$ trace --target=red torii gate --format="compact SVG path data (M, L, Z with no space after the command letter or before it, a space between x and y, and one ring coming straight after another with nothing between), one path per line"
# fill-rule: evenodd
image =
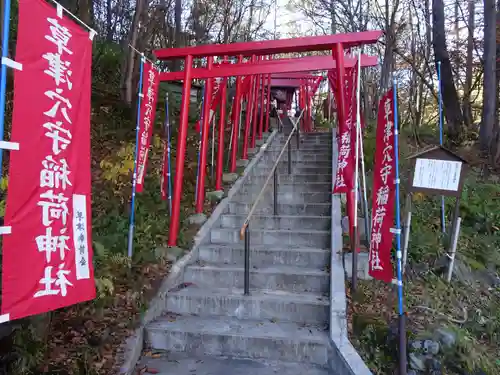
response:
M268 89L267 96L269 101L271 74L278 73L309 72L319 70L329 70L336 69L338 77L344 77L346 66L354 66L356 59L344 56L344 49L375 43L382 35L382 31L367 31L363 32L285 39L278 40L195 46L180 48L153 50L157 59L164 60L184 58L185 64L184 72L160 73L160 80L183 80L183 95L181 103L175 176L168 246L176 246L179 227L179 219L188 126L189 96L192 78L207 79L205 94L205 104L203 118L203 128L200 152L200 173L197 194L196 213L202 212L205 195L204 185L208 143L208 131L213 84L212 78L237 76L235 103L233 114L233 138L231 143L236 147L239 128L239 115L241 103L241 76L253 76L251 80L253 88L248 105L256 103L258 87L262 81L261 109L261 120L259 128L259 138L262 138L262 125L264 98L264 75L267 75ZM316 56L297 59L284 59L264 61L264 56L283 53L321 51L330 50L333 56ZM224 113L221 113L221 120L219 124L219 135L217 162L217 187L221 186L223 154ZM339 122L343 122L345 113L344 79L337 79L334 89L339 94L338 113ZM238 56L238 64L221 63L214 65L213 56ZM253 105L253 117L252 146L255 147L257 130L256 125L257 106ZM193 68L193 58L207 57L207 68ZM231 149L231 171L235 171L237 147ZM377 60L365 61L374 58L362 56L361 66L375 65ZM246 125L244 139L246 147L249 138L249 126ZM252 63L243 63L243 58L250 56ZM244 146L242 159L247 159L246 148ZM221 96L225 99L225 85ZM249 125L249 117L247 113L247 125ZM267 114L266 130L269 118Z

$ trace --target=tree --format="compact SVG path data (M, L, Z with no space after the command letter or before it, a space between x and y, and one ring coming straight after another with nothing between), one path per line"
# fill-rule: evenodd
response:
M443 0L433 0L432 13L433 26L432 30L434 55L436 66L441 62L441 83L444 112L447 122L447 134L450 140L455 142L459 142L462 135L463 119L462 111L454 81L452 68L446 44L445 24L444 5Z
M480 142L481 150L487 154L492 158L492 162L495 163L496 155L500 150L498 147L498 131L495 127L495 113L497 88L496 87L496 22L496 9L495 0L484 0L484 51L483 55L484 65L483 105L482 116L482 120L480 132Z

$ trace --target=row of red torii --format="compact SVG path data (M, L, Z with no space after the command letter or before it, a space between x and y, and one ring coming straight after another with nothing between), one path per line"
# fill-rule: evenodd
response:
M302 131L311 131L311 96L319 86L318 76L310 73L327 70L334 73L335 77L345 77L346 69L353 68L358 58L344 54L346 50L366 44L376 43L382 35L382 31L366 31L362 32L264 41L206 45L167 49L161 49L152 51L158 60L184 59L184 71L160 73L160 81L183 81L183 93L181 104L172 205L168 245L176 246L180 222L180 205L183 188L183 180L186 146L191 85L193 79L205 79L204 103L209 103L213 92L215 78L236 77L236 90L234 98L231 122L233 127L231 143L230 172L235 173L238 150L238 136L240 123L241 100L247 98L247 108L253 108L253 115L247 114L241 158L248 159L248 147L255 148L256 139L262 139L263 132L267 132L269 127L269 111L261 110L260 121L256 121L258 92L260 90L261 108L264 108L264 95L269 100L271 86L299 87L300 107L305 109L303 119L300 126ZM207 158L210 110L210 105L205 105L202 120L202 137L200 146L199 169L199 177L197 188L196 213L202 213L205 199L205 178ZM220 87L221 95L216 166L216 190L222 190L222 169L224 154L224 135L226 86ZM336 100L337 120L343 123L345 116L345 80L336 78L330 86ZM273 55L289 53L302 53L314 51L331 51L331 55L313 56L298 58L273 59ZM361 55L361 67L375 66L378 62L376 57ZM193 68L193 58L206 58L207 63L205 68ZM352 211L354 202L354 193L347 196L347 209ZM291 98L289 95L282 110L291 110ZM214 56L225 58L221 63L214 63ZM252 137L249 136L250 122L253 116ZM237 63L229 63L227 59L237 57Z

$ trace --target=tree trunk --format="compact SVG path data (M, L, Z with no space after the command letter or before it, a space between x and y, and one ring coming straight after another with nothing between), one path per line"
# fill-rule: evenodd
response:
M459 142L462 135L463 117L456 88L454 82L452 69L450 60L446 45L444 7L443 0L433 0L432 14L433 24L432 32L433 36L433 44L436 66L438 62L441 62L441 83L444 112L447 122L447 136L453 142Z
M134 92L133 77L136 53L133 49L126 45L127 57L124 61L124 66L122 70L122 99L131 106ZM135 48L137 43L137 39L139 33L141 16L143 12L145 4L145 0L137 0L131 28L129 32L128 44L129 44Z
M467 126L470 127L473 122L472 109L470 100L470 96L472 88L473 72L473 61L474 41L475 19L475 0L469 0L468 7L468 31L469 29L467 44L466 69L466 73L464 91L463 105L464 119Z
M112 0L106 0L106 39L109 43L113 41L113 34L112 13Z
M385 24L385 46L384 51L383 64L381 69L380 88L381 92L383 92L389 88L391 80L391 71L393 64L393 37L392 26L390 22L389 0L385 0L385 13L386 17ZM380 97L381 93L377 96Z
M93 1L91 0L79 0L78 3L78 12L77 12L79 17L85 24L89 26L93 26Z
M175 0L174 18L175 20L175 42L174 46L178 48L183 46L182 39L182 0ZM180 60L177 59L172 62L172 68L174 72L180 70Z
M495 125L498 130L500 126L500 0L497 0L496 27L496 91L496 114Z
M496 86L496 45L496 11L495 0L484 0L484 49L483 58L484 62L483 91L483 99L482 120L480 132L480 142L481 150L489 155L493 159L496 153L497 143L495 139L498 135L495 126Z

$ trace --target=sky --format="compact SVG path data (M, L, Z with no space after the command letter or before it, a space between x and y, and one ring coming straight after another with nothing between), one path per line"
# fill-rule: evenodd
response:
M286 38L290 30L287 24L292 21L296 21L304 17L298 12L293 12L287 9L288 0L276 0L276 26L277 33L281 34L281 38ZM265 24L266 29L274 32L275 10L274 5L272 5L271 10Z

